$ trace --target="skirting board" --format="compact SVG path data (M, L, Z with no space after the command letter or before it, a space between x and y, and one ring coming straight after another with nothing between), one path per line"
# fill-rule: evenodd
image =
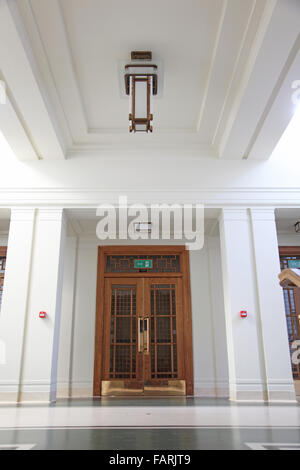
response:
M217 383L210 381L195 381L194 388L194 396L204 398L229 398L229 386L228 381L224 380L225 381L218 381Z
M48 384L29 384L23 385L23 390L20 396L18 394L18 386L15 384L0 384L0 402L5 403L15 403L19 401L30 402L50 402L50 388ZM288 402L295 401L295 395L293 390L289 387L277 387L273 384L269 393L269 401L267 396L262 397L261 390L256 390L251 387L247 388L244 383L243 387L238 387L238 391L236 391L234 401L255 401ZM72 398L93 398L93 382L75 382L71 384L61 382L57 384L57 399ZM195 381L194 396L202 398L229 398L230 395L228 382L219 382L216 384L212 382L203 382ZM300 381L295 381L296 396L300 396Z
M93 397L93 383L72 383L71 386L67 383L59 383L57 391L57 398L89 398ZM204 383L196 382L194 389L194 397L221 398L229 398L229 388L228 383L224 382L220 382L216 388L215 384L206 382Z
M68 383L58 383L57 390L57 398L92 398L93 396L93 383L91 382L74 382L70 384Z

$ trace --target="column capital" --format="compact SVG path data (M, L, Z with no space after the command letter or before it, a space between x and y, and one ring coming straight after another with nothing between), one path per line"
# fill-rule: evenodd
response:
M254 207L256 208L250 208L250 211L251 219L257 221L264 221L275 222L275 208L268 207L262 208L258 208Z
M225 208L227 209L222 209L220 214L219 216L219 220L220 222L229 221L242 221L246 222L249 221L249 213L247 208Z
M11 209L11 213L10 220L14 222L33 221L35 217L36 212L36 208L26 208L12 207Z
M64 224L66 221L66 214L64 209L62 208L40 208L42 209L38 209L37 217L39 221L48 222L61 222Z

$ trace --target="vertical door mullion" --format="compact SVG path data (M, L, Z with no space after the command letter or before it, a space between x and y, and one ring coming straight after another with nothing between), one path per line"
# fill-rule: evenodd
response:
M133 313L133 291L131 288L130 293L130 377L132 380L133 376L133 353L133 340L132 331Z
M172 379L174 376L174 351L173 324L173 306L172 304L173 284L170 284L170 300L169 298L170 306L170 331L171 351L171 371ZM177 293L175 289L175 301L176 299ZM176 327L177 326L175 322L175 329Z
M117 320L116 316L117 310L117 305L118 299L117 290L115 287L114 292L115 299L114 310L114 326L113 345L113 378L115 378L116 374L116 326Z
M143 314L144 312L143 320L143 324L144 332L146 327L147 332L146 339L148 348L147 352L144 348L143 357L143 364L144 368L143 373L143 377L144 383L151 380L151 334L150 336L151 327L149 323L150 313L151 308L150 301L150 285L149 280L144 278L143 281ZM144 334L144 341L145 339L145 332ZM147 320L148 317L148 322Z
M156 284L153 284L153 311L154 335L154 344L155 364L155 369L154 374L155 372L155 378L157 378L158 371L157 362L157 310L156 305L157 307L156 301L157 297L156 296Z

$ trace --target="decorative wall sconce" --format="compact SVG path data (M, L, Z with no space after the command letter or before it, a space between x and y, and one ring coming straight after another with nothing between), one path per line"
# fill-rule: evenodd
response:
M296 233L300 233L300 222L298 222L293 226L295 227L295 231Z
M125 90L127 95L130 96L130 111L129 116L130 126L129 128L130 132L152 132L153 130L152 122L153 118L152 109L152 96L157 94L157 65L148 62L152 60L152 51L133 51L131 54L132 63L125 65Z

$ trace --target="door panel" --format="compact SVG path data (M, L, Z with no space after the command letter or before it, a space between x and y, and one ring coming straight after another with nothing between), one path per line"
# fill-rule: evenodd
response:
M104 381L102 381L102 395L112 394L113 390L117 395L119 388L123 394L124 390L128 390L127 394L143 393L143 359L138 352L138 328L139 318L143 313L143 279L107 279L105 283L105 309L104 332ZM112 380L116 383L109 384Z
M105 285L104 362L104 379L102 383L102 395L137 395L141 394L158 395L186 395L183 361L183 337L182 284L181 279L160 278L140 279L126 278L106 279Z
M182 326L182 306L181 302L182 298L182 281L179 279L149 279L145 280L145 295L146 311L149 318L150 331L149 332L150 352L149 356L145 358L145 380L147 385L151 382L152 386L157 383L174 379L184 379L183 375Z

